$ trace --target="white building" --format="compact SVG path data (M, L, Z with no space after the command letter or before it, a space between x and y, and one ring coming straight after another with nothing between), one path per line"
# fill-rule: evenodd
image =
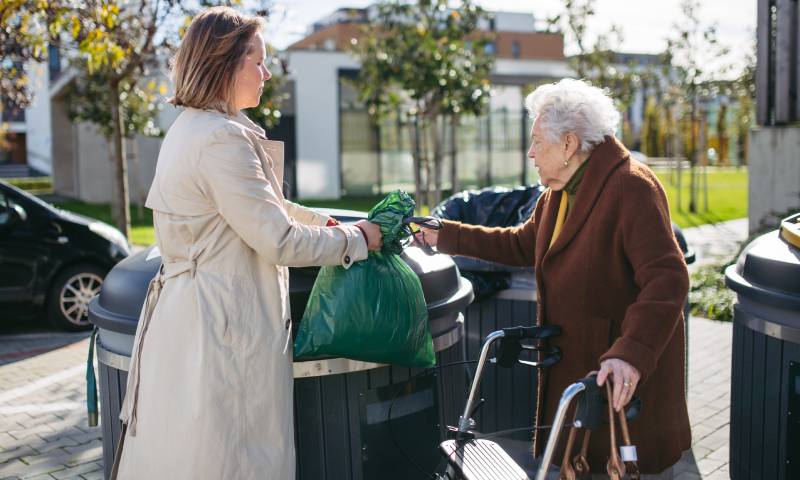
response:
M366 114L358 104L355 91L346 81L358 73L359 64L346 50L351 38L358 37L360 27L373 16L372 9L340 9L314 25L308 36L291 46L283 53L288 65L290 99L284 104L281 124L268 136L286 142L287 192L295 198L338 198L342 195L378 194L396 187L408 188L412 176L411 161L402 132L381 131L381 142L369 142L371 132ZM523 109L523 94L536 82L570 76L572 72L563 54L562 35L535 31L533 14L496 12L484 28L493 32L495 39L491 47L496 58L491 77L493 87L490 114L480 118L465 119L459 131L458 162L462 186L504 183L513 184L535 181L525 165L528 126ZM112 194L113 165L106 140L88 124L73 124L66 115L65 90L71 80L69 73L62 71L57 57L50 65L34 68L35 101L25 113L24 123L11 123L12 128L25 135L25 163L39 171L53 176L55 193L93 203L108 202ZM143 201L152 179L160 143L158 138L139 137L129 144L129 174L131 198L134 203ZM160 127L167 129L177 114L178 110L166 104L160 116Z

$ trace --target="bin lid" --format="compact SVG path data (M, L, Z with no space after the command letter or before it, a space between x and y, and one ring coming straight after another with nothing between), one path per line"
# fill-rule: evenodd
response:
M100 293L89 305L89 321L102 328L131 335L135 334L140 312L143 305L150 280L155 276L161 264L161 256L156 245L130 256L115 266L107 275ZM454 318L472 302L474 296L471 283L462 277L451 257L443 254L428 255L418 247L408 246L400 256L419 277L431 320L453 314ZM320 267L303 268L290 268L290 299L294 324L299 323Z
M736 263L726 270L726 284L737 293L761 301L788 308L800 309L800 222L800 213L784 220L780 228L755 239L742 251Z

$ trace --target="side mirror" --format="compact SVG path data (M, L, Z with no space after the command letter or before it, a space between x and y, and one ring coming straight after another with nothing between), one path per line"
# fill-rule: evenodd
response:
M9 215L8 224L11 225L24 222L27 220L27 213L23 207L19 205L14 203L10 203L9 208Z

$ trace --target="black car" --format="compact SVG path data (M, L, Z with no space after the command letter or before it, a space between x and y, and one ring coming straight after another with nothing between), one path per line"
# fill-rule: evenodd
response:
M120 231L102 222L59 209L7 183L0 181L0 307L7 311L16 307L46 306L48 318L54 325L67 330L80 330L90 328L87 315L89 300L98 293L106 273L118 262L130 254L130 245Z

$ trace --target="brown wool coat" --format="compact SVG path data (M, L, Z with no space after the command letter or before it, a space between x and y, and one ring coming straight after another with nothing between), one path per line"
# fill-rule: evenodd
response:
M538 288L537 323L560 325L563 333L551 342L563 350L563 360L540 376L536 424L543 425L552 421L561 394L567 386L599 367L600 360L617 357L636 367L643 376L636 393L642 398L642 412L630 425L632 441L637 446L641 472L658 473L676 463L692 442L684 393L684 334L682 309L688 292L689 281L685 261L673 235L665 192L652 171L634 159L618 140L608 137L592 153L587 170L562 230L552 248L546 249L553 232L562 192L546 191L540 199L530 220L516 228L490 228L447 222L439 234L438 249L446 253L465 255L515 266L534 265ZM593 433L588 460L594 472L604 472L609 451L608 426ZM533 440L537 456L542 453L547 433L539 433ZM564 436L555 460L561 462Z

